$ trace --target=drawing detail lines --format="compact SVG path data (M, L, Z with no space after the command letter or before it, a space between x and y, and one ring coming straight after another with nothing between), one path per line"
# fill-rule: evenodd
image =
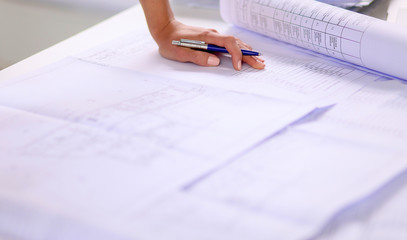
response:
M361 45L362 37L364 32L374 20L372 18L362 17L355 13L316 2L315 3L302 0L285 1L269 0L239 0L236 7L237 13L237 19L239 23L263 34L308 49L343 60L355 63L360 65L364 65L361 57Z

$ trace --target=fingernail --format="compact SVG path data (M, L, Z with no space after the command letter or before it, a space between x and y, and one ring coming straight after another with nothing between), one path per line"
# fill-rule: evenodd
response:
M240 61L238 61L238 70L241 70L242 66L242 62Z
M213 56L209 56L207 63L209 66L218 66L220 62L219 58Z
M265 60L264 59L260 57L256 57L259 61L264 62Z

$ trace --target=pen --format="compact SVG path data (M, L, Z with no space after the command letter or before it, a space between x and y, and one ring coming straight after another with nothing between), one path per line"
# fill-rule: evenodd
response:
M206 43L202 41L183 39L179 40L181 41L173 40L172 43L174 45L196 49L200 49L202 50L214 52L229 53L226 48L211 44L206 44ZM261 53L253 51L242 49L242 54L248 56L259 56L262 54Z

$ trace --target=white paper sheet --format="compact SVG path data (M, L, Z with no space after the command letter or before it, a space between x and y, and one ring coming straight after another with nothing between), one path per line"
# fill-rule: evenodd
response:
M221 13L225 20L247 29L305 48L336 58L362 66L407 80L407 33L407 29L390 23L333 6L311 0L274 0L270 1L248 0L223 0L221 4Z
M382 81L378 80L371 83L340 103L315 122L304 125L303 128L323 134L356 141L374 146L386 146L393 149L406 150L407 134L407 85L397 81Z
M244 156L221 168L217 168L183 188L183 191L162 198L142 211L140 215L131 215L130 226L144 226L137 230L142 239L166 239L170 236L179 239L308 239L321 229L337 212L362 199L398 175L407 164L402 154L384 149L367 147L356 143L322 137L311 133L294 130L277 136Z
M105 45L81 58L93 64L72 59L49 68L27 78L4 82L0 86L0 158L8 161L0 161L0 235L26 239L38 238L65 239L214 239L302 239L313 235L339 210L365 197L390 180L406 167L404 152L398 148L377 147L358 141L343 141L335 137L322 137L318 131L295 131L283 134L258 148L248 148L311 110L297 105L303 101L334 102L345 99L379 77L358 70L296 51L286 45L273 41L275 48L267 50L256 35L236 31L245 40L253 40L271 63L267 71L256 71L246 67L242 73L235 73L226 57L221 68L203 68L162 59L151 40L143 42L132 34L109 45ZM247 155L237 158L242 149L249 150ZM156 75L136 73L139 69ZM127 68L134 71L119 70L112 66ZM144 38L148 34L145 30L139 37ZM278 99L290 99L292 103Z
M338 102L341 98L345 98L379 76L356 69L356 68L334 62L320 56L310 55L308 51L304 52L296 47L240 29L227 27L222 31L226 34L234 35L251 44L262 53L267 65L265 70L255 70L245 64L243 70L239 72L234 70L228 57L221 57L221 66L214 68L204 68L195 65L176 62L164 59L158 53L157 47L151 38L147 30L143 28L137 30L117 40L97 47L76 57L88 61L107 66L111 66L149 73L159 76L168 77L194 83L279 99L300 103L311 103L315 105L323 106Z
M407 221L407 210L406 206L407 196L407 175L405 174L393 180L390 184L373 195L367 200L348 208L336 217L326 227L314 240L366 239L377 240L383 239L404 240L407 236L407 231L406 227Z
M186 182L244 152L309 112L312 108L277 100L192 84L93 64L74 59L69 59L22 78L0 84L0 133L0 160L0 199L7 202L14 202L43 215L35 217L28 210L14 225L18 229L20 220L38 226L30 231L22 232L25 237L42 233L37 233L35 229L44 229L47 235L50 230L49 225L53 218L61 216L77 222L90 222L92 226L103 222L107 229L117 227L114 222L117 216L125 215L129 209L140 209L152 198L178 188ZM31 222L30 219L46 219L42 222ZM16 229L8 229L11 235ZM0 213L2 217L8 215Z
M73 154L48 156L49 153L57 153L59 147L54 144L39 148L33 153L28 143L27 151L18 145L27 146L23 140L35 140L34 145L49 143L48 136L42 136L45 131L61 128L61 120L2 107L0 113L2 117L1 132L16 137L4 139L1 143L7 149L19 149L18 158L0 162L0 234L27 239L49 237L63 239L132 239L136 238L149 239L246 239L306 239L320 230L329 219L342 209L370 194L397 175L407 164L402 154L385 148L373 148L353 142L343 141L306 132L293 130L280 134L242 156L220 164L204 164L199 157L183 154L169 155L154 162L130 162L118 157L105 156L89 157L71 149ZM66 145L84 136L76 135L68 142L62 138L57 139L59 145ZM82 126L83 132L91 132L91 126ZM84 148L94 147L99 144L87 143ZM107 137L114 137L114 134L102 133ZM112 142L116 139L104 139ZM28 135L32 138L22 138Z

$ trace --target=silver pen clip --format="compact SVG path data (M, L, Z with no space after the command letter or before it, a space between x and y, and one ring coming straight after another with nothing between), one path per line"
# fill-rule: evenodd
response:
M200 49L207 50L208 46L204 41L191 40L187 39L181 39L180 41L174 40L172 42L173 46L174 45L191 48L198 49Z
M203 41L191 40L185 39L181 39L180 42L183 43L187 43L200 45L204 45L207 44Z

